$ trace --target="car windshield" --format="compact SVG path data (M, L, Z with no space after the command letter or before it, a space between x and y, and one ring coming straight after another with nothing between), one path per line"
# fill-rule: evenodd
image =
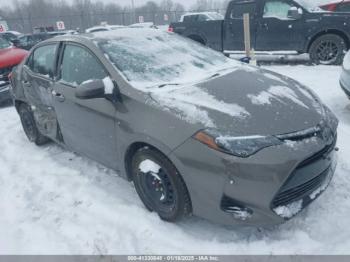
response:
M312 12L324 12L324 10L320 8L320 6L331 3L336 2L333 0L334 1L330 0L296 0L299 4L308 10Z
M95 34L97 39L96 43L99 47L111 61L135 87L146 87L170 84L182 84L196 82L203 80L222 70L227 70L241 66L240 62L227 58L222 54L199 44L191 40L182 37L175 34L153 29L121 29L121 30L110 32L100 32Z
M0 39L0 49L2 49L7 48L11 46L10 42L9 42L3 38L1 36Z

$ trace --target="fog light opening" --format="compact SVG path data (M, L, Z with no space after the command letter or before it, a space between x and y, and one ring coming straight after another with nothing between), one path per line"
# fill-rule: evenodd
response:
M232 215L234 219L236 219L244 221L251 218L253 214L253 210L249 208L226 196L225 195L222 199L221 204L221 208L223 211Z

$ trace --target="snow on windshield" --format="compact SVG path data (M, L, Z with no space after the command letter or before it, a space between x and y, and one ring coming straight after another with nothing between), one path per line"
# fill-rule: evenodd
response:
M110 60L136 88L143 88L167 84L183 84L203 80L209 77L218 71L233 68L237 68L242 63L227 58L222 54L200 45L190 40L174 34L152 29L135 30L131 29L122 29L112 32L101 32L94 34L98 39L97 44Z

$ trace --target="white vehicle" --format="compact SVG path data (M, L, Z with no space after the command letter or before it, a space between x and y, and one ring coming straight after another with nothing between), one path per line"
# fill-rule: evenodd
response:
M193 22L197 21L199 22L203 21L220 20L224 20L224 16L221 14L217 12L195 12L197 13L192 12L194 13L189 13L182 15L179 22L189 22L189 21Z
M110 31L122 28L124 28L124 26L118 25L111 25L105 24L107 25L102 25L89 28L84 31L87 33L92 33L104 31Z
M137 28L154 28L156 27L153 22L146 22L142 23L138 23L132 24L128 27Z

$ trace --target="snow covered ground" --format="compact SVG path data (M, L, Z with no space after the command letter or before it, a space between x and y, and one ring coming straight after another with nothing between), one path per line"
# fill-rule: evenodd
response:
M0 254L180 254L350 254L350 108L350 101L345 97L338 84L340 67L326 66L279 66L266 66L266 68L293 77L312 88L335 113L340 118L339 135L339 165L333 181L327 191L307 209L287 223L267 229L245 228L227 228L196 218L191 218L179 224L171 224L161 221L156 214L146 211L137 196L132 184L118 177L116 173L92 161L68 152L53 144L39 148L28 142L21 128L18 116L13 108L0 108Z

